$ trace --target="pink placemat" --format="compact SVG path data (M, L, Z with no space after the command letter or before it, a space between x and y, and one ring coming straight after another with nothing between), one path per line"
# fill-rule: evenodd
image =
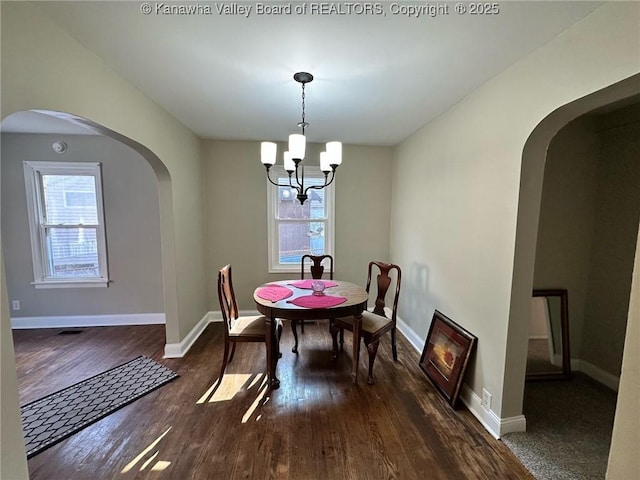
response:
M293 294L292 290L286 287L279 285L272 284L268 284L257 291L257 295L261 298L273 301L271 302L276 302L289 297Z
M293 304L297 306L309 308L326 308L335 306L343 303L348 299L345 297L334 296L328 295L323 295L319 296L311 295L307 295L305 296L301 296L287 302Z
M312 289L312 282L316 281L318 280L308 279L307 280L303 280L295 282L290 283L292 286L303 289ZM334 287L338 285L336 282L332 281L324 280L319 280L324 283L325 287L325 288L329 288Z

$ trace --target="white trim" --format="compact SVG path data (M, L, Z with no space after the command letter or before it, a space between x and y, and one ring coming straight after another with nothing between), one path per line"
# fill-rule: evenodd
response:
M279 241L278 226L280 221L285 222L289 219L277 219L278 197L278 188L267 180L267 227L268 249L268 273L296 273L300 271L300 264L279 264ZM292 222L324 222L325 226L324 237L324 253L335 257L334 253L335 239L335 181L330 185L324 188L325 194L324 198L326 217L322 219L291 219ZM305 166L306 179L310 177L323 180L324 175L317 166ZM286 177L287 173L281 165L275 165L270 169L271 178ZM334 258L334 272L336 267Z
M167 343L165 346L164 358L182 358L188 351L202 333L208 324L208 323L212 321L211 316L211 312L207 312L203 317L184 338L180 343Z
M514 432L526 431L526 419L524 415L514 416L516 417L501 418L491 410L485 410L481 405L481 399L467 384L463 384L461 388L460 399L468 409L478 420L489 433L497 439L502 435ZM421 355L426 340L417 335L404 321L397 317L396 322L397 328L405 337L418 353Z
M108 287L110 282L107 280L100 279L96 280L74 280L70 281L66 280L57 280L32 282L30 283L37 289L67 288L104 288Z
M142 314L124 314L102 315L60 316L20 317L11 318L12 329L56 328L65 327L83 327L106 326L131 325L166 324L165 313L144 313Z
M529 336L529 340L546 340L550 337L549 336L545 334L546 335L535 335Z
M481 404L481 399L467 384L463 384L461 390L460 399L468 409L494 438L498 439L503 435L509 433L526 431L526 419L524 415L520 415L513 417L501 418L492 410L484 409Z
M165 344L165 349L164 358L183 358L205 329L208 323L218 322L222 322L222 315L220 311L208 311L203 317L185 337L180 343ZM239 315L242 316L258 315L258 311L239 311Z
M407 324L398 317L396 319L396 327L405 337L419 354L422 354L423 346L424 348L425 339L421 338L414 330L410 328L408 324Z
M61 162L39 161L23 161L23 167L31 248L34 279L32 283L36 288L66 288L89 287L107 287L109 282L106 237L104 219L104 206L102 186L101 164L94 162ZM56 224L50 223L45 211L44 187L42 179L43 175L62 175L89 176L93 178L95 191L97 223L84 225ZM49 270L49 260L46 247L47 243L46 236L47 229L62 229L79 228L94 229L96 237L99 277L87 276L74 278L55 277Z
M572 371L579 371L590 377L594 380L617 392L619 389L620 377L607 372L596 366L584 360L578 359L571 359L571 365Z

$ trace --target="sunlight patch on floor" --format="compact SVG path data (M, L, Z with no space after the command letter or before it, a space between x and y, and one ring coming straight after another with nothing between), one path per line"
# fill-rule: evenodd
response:
M258 375L254 374L225 374L220 384L218 380L198 399L197 404L212 403L231 400L237 393L243 390L248 390L252 388L262 379L264 384L265 374Z
M221 382L217 381L198 399L197 404L214 403L232 400L239 392L250 392L255 389L256 395L255 399L245 413L242 419L242 423L246 423L255 415L255 421L259 421L262 414L256 412L259 408L267 404L270 397L266 396L269 390L268 385L268 375L263 374L225 374Z
M242 419L242 423L247 423L256 410L260 405L264 405L269 401L269 397L264 398L268 390L267 385L268 377L264 374L262 382L258 390L258 394L256 398L245 414ZM260 420L261 415L256 416L256 421Z
M123 474L128 472L134 468L138 462L142 461L144 457L152 451L156 446L168 433L172 427L170 427L156 439L128 464L124 468L121 472ZM151 469L153 471L164 470L172 463L165 461L157 461ZM140 467L139 470L141 471L147 468L155 459L160 452L156 450Z
M153 471L161 471L166 469L171 463L172 462L163 461L159 461L150 469Z

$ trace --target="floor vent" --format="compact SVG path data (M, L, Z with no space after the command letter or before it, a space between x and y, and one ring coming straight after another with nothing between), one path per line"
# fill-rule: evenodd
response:
M66 329L57 333L57 335L66 335L79 334L83 332L85 330L81 329Z

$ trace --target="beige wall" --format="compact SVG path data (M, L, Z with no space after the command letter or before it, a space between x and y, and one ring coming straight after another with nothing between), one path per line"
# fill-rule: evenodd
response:
M2 255L0 255L0 362L1 376L0 403L1 407L0 418L0 478L15 480L28 480L28 473L20 411L14 354L14 349L11 332L8 297L6 288L4 264ZM2 245L0 241L0 253Z
M558 107L637 73L640 69L638 5L633 3L616 3L605 5L496 77L398 146L395 153L393 185L391 256L393 261L409 267L410 272L403 288L411 294L401 297L400 317L419 334L426 335L433 309L437 308L478 336L478 348L466 382L479 397L484 386L493 394L493 411L502 419L521 415L533 270L533 247L516 259L520 264L514 274L514 260L521 166L525 143L539 122Z
M10 299L21 301L21 310L12 312L12 317L31 317L119 314L163 313L159 202L157 180L148 162L132 149L110 138L90 135L39 135L2 133L2 223L7 284ZM33 270L23 167L24 161L101 162L101 168L110 282L109 288L53 289L35 289L33 285ZM50 145L57 140L64 140L69 147L64 154L56 154Z
M260 142L221 141L207 140L203 143L204 181L206 188L207 264L209 292L209 310L216 311L220 309L215 291L217 270L227 263L231 263L234 271L234 285L240 310L255 310L252 298L253 289L261 283L288 278L299 274L268 274L266 198L268 186L264 168L260 163ZM372 260L388 261L389 244L391 155L391 149L383 147L367 147L344 145L343 163L337 171L335 182L335 277L364 285L368 262ZM316 163L321 145L310 144L305 162L309 165Z

